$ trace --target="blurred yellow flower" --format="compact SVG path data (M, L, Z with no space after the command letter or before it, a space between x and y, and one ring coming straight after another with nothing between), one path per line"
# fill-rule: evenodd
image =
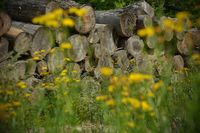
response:
M155 33L153 27L146 27L145 29L141 29L137 31L137 34L142 37L148 36L146 37L152 37Z
M105 102L106 104L106 105L110 106L114 106L115 105L115 101L112 99L110 99Z
M96 99L98 101L103 101L107 99L109 97L106 95L99 95L101 96L97 96Z
M27 93L26 94L25 92L24 97L30 97L31 94Z
M180 19L184 19L188 18L190 14L188 12L184 11L183 12L179 12L176 14L176 18Z
M148 91L147 96L152 98L155 97L154 93L150 92L149 93Z
M38 56L34 56L32 59L36 61L40 60L40 57Z
M134 98L126 97L127 98L122 98L122 103L127 104L129 103L132 107L137 109L138 108L140 107L140 101L138 99Z
M164 27L164 29L165 27L167 31L167 28L173 29L174 28L174 24L173 20L169 19L164 19L162 23L163 23Z
M63 15L64 11L62 8L60 8L55 10L51 13L58 17L61 17L59 16Z
M129 92L127 91L122 91L121 94L126 97L130 96L129 95Z
M129 81L132 82L140 82L144 80L151 80L152 78L152 76L150 75L138 73L131 73L129 76Z
M108 88L108 92L111 92L111 94L114 90L114 86L113 85L109 85Z
M143 101L141 102L142 110L145 111L150 111L151 110L151 106L145 101Z
M135 127L135 123L131 121L132 122L128 122L127 124L130 128L134 128Z
M17 83L16 86L22 89L25 89L26 87L26 83L22 81L21 81Z
M7 90L4 92L8 95L13 95L14 93L15 92L11 90Z
M108 67L102 67L101 69L100 67L100 71L103 76L110 76L114 73L113 72L112 68Z
M62 22L63 26L67 26L72 27L75 25L74 21L70 18L64 18Z
M44 67L43 65L42 70L47 70L48 69L45 65Z
M58 21L54 20L49 20L47 21L46 21L45 25L50 27L57 28L59 27L59 25Z
M152 90L155 91L156 91L164 84L162 80L152 85Z
M81 17L85 15L87 11L84 9L80 9L74 13L78 16Z
M21 103L18 101L13 101L11 102L12 106L17 107L21 106Z
M62 43L60 45L61 50L62 49L71 49L72 47L72 45L70 43L66 42Z
M71 61L71 59L67 57L66 58L65 56L64 61Z

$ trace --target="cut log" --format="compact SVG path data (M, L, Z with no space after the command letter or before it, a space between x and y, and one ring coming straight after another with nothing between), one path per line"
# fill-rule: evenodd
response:
M184 36L183 40L182 41L178 41L177 46L178 51L182 54L185 55L190 55L192 52L192 50L194 46L193 45L192 38L192 34L188 33L187 32Z
M44 75L48 70L47 62L43 60L42 60L38 62L37 65L37 71L40 75Z
M116 65L120 67L123 71L127 70L127 69L129 66L129 60L127 56L127 51L125 50L118 50L120 51L116 51L113 55L114 56L112 56L115 63L114 65Z
M25 32L23 30L12 26L13 27L10 27L9 31L5 34L8 36L14 38L20 34L20 33Z
M2 36L4 34L10 29L11 25L11 18L5 13L0 11L0 36Z
M173 57L175 68L176 70L180 70L184 68L184 61L181 55L176 55Z
M46 8L45 13L48 13L56 9L60 8L59 4L57 2L53 1L52 1L47 4L45 10Z
M94 66L92 66L90 62L89 57L86 57L85 60L85 65L84 63L85 66L84 67L86 72L92 72L94 70Z
M192 29L188 31L190 33L192 37L192 42L193 46L198 47L200 46L200 30L194 29Z
M101 48L103 48L101 52L103 54L105 53L111 55L115 52L117 48L115 42L114 43L113 32L113 27L109 25L101 25L99 29L99 33L100 41Z
M67 31L59 28L60 29L56 29L55 34L56 37L55 38L57 44L60 44L67 41L68 36Z
M139 55L135 58L136 64L135 71L139 72L138 71L142 73L153 74L154 72L155 57L152 55L150 55L144 54L143 53Z
M89 34L88 39L89 43L90 43L94 44L99 42L100 39L99 34L100 25L99 24L95 24L95 26L91 31Z
M80 64L74 63L68 63L66 66L66 67L68 74L71 78L78 79L79 79L82 71L79 65Z
M44 27L40 27L36 32L33 38L33 42L30 48L31 56L34 57L36 56L40 58L38 59L43 59L54 45L55 45L54 36L52 32L49 28ZM43 53L42 51L43 49Z
M26 76L30 77L28 76L33 76L35 74L36 68L36 61L32 60L33 59L30 59L26 60L26 73L25 71L26 75Z
M143 52L144 44L144 43L140 38L139 36L133 36L129 38L128 37L128 41L127 39L125 46L126 44L126 48L129 54L130 54L134 57L138 56L139 55Z
M157 37L155 36L150 36L152 37L147 37L146 40L146 45L149 47L147 48L154 49L156 47L157 41Z
M13 27L23 30L23 31L31 34L35 34L35 33L41 26L42 25L38 25L27 23L17 21L13 21L12 23L12 27Z
M70 35L69 40L72 46L72 49L69 49L69 55L68 55L73 61L78 62L83 61L81 60L85 59L87 53L87 49L89 45L89 43L86 37L82 35L80 35L76 34L71 36Z
M75 21L75 29L80 33L81 33L85 34L89 32L94 28L96 21L95 17L95 13L92 7L90 6L84 6L82 7L81 8L81 9L86 11L86 13L81 17L77 17Z
M8 76L10 80L12 80L16 81L21 80L25 78L26 66L26 61L20 60L22 61L18 61L12 65L11 71L9 72L7 76Z
M25 22L31 22L34 17L45 14L47 5L49 2L49 0L15 0L6 0L5 3L4 7L6 12L15 20L17 20ZM75 2L70 0L52 0L56 2L57 2L59 6L65 9L68 9L69 7L76 6L80 5Z
M119 13L121 12L114 10L110 10L112 11L97 11L95 12L96 16L96 23L103 24L108 24L113 26L118 35L124 37L128 37L132 36L136 27L136 19L137 19L135 14L133 13L135 12L125 12Z
M49 53L47 57L47 64L49 72L50 72L54 73L60 70L62 70L65 64L64 59L65 58L64 53L59 47L55 47L51 50L53 51Z
M28 51L29 50L32 43L33 36L31 34L24 32L21 33L17 36L15 41L14 50L19 53L22 54Z
M4 57L5 59L5 57L8 53L9 43L7 39L3 37L0 37L0 62Z

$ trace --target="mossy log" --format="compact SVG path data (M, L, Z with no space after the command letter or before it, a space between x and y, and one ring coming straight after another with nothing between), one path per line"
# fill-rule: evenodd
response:
M89 43L86 36L81 35L77 34L70 36L69 39L70 44L71 42L72 47L73 48L69 49L69 56L73 61L78 62L79 62L85 59L87 53L87 49L89 45Z
M49 52L51 49L55 44L54 36L52 31L49 28L45 27L40 27L36 32L33 38L33 40L32 44L30 48L31 56L34 57L36 56L39 57L40 60L44 58ZM40 52L40 54L37 53ZM43 49L43 53L42 51Z
M11 25L11 18L5 13L0 11L0 36L2 36L4 34L10 29Z
M182 56L180 55L175 55L173 58L174 63L175 67L176 70L180 70L184 68L184 61Z
M26 71L25 72L26 76L28 76L29 77L34 75L36 71L36 65L37 67L36 61L32 60L33 59L30 59L26 60Z
M33 36L31 34L24 32L20 33L16 38L14 48L14 49L17 53L21 53L22 54L28 51L30 48L32 44Z
M118 50L120 51L116 51L113 55L114 56L112 56L114 61L114 65L116 65L124 71L128 69L129 65L129 60L127 56L127 51L125 50Z
M65 59L64 51L58 47L54 47L51 51L47 56L47 64L49 72L52 72L53 73L63 69L65 64L64 57Z
M8 54L9 44L8 40L6 38L2 37L0 37L0 62L1 60L2 59Z
M131 37L127 39L125 46L129 54L130 54L134 57L138 56L139 55L143 52L144 44L144 42L139 38L141 37L134 35L136 36L131 36Z

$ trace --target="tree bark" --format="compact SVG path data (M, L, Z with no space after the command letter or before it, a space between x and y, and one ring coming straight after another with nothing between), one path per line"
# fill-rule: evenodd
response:
M6 0L5 3L4 8L5 6L5 11L10 15L12 19L27 22L31 22L34 17L37 16L41 15L46 13L46 9L47 5L49 2L49 0ZM56 2L57 2L59 6L65 9L66 9L73 6L77 6L80 5L75 2L70 0L52 0Z
M26 52L30 49L32 42L33 36L31 34L24 32L21 33L17 36L15 41L14 50L19 53L22 54Z
M9 43L7 39L2 37L0 37L0 62L8 53Z
M10 28L11 24L11 19L6 13L2 12L0 12L0 36L1 36L7 32Z

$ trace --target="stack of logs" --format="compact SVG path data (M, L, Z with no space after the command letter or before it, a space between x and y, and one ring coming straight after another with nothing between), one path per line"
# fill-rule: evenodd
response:
M49 0L7 0L5 3L5 11L10 15L0 11L0 72L1 78L15 81L27 79L28 80L32 80L37 77L42 78L44 74L48 72L53 73L59 70L65 69L76 70L80 76L86 74L92 75L96 78L100 78L100 68L104 66L110 67L117 71L125 72L130 71L136 71L153 74L156 70L160 74L162 74L162 67L168 64L174 64L175 69L181 69L186 66L183 56L186 57L192 53L198 51L200 44L200 31L195 29L184 32L180 34L174 35L173 31L165 36L166 41L176 40L178 46L173 46L174 52L175 55L171 58L166 55L167 48L163 53L158 56L154 55L158 53L154 49L154 39L144 40L135 34L137 30L151 25L158 24L155 18L154 9L149 4L144 1L135 3L129 6L119 9L104 11L94 11L92 7L88 5L81 5L69 0L55 0L49 3ZM80 8L85 8L89 11L81 18L75 18L75 31L69 36L66 34L64 29L53 29L29 23L34 16L41 15L59 7L65 9L74 6ZM72 49L62 51L59 47L60 43L68 41L72 44ZM40 57L37 61L33 60L36 55ZM68 58L72 59L74 61L68 61ZM13 19L12 23L9 16ZM162 63L157 59L162 60Z

